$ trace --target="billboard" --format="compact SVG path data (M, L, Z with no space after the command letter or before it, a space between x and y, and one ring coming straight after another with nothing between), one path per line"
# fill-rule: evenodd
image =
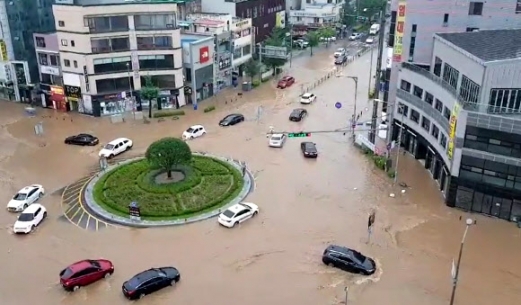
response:
M453 155L455 146L456 132L457 122L457 118L460 110L460 106L457 102L453 107L449 123L449 141L448 145L447 154L450 160L452 160Z
M285 11L281 11L276 13L276 20L275 25L276 27L285 28L286 17L286 13Z
M394 49L393 52L393 62L402 62L403 47L402 42L404 34L405 21L406 15L406 1L400 1L398 6L397 15L395 35Z
M0 40L0 50L1 60L4 61L9 61L8 55L7 46L4 40Z

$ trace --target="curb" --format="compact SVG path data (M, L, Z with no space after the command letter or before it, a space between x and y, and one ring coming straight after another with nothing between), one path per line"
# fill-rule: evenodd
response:
M218 215L224 210L231 206L244 200L250 193L254 191L255 187L254 177L250 170L246 169L246 174L244 177L244 185L238 196L225 205L216 210L211 211L206 213L181 220L174 220L152 221L146 220L136 221L109 213L95 202L93 195L93 188L97 181L107 172L119 166L142 159L144 157L135 157L109 166L105 170L100 172L90 180L85 188L82 196L83 200L83 205L90 213L104 221L113 224L129 227L139 228L160 227L182 225L196 222L212 218ZM232 158L226 158L205 153L197 152L193 152L194 155L204 156L214 158L227 163L231 165L241 172L241 166L241 162Z

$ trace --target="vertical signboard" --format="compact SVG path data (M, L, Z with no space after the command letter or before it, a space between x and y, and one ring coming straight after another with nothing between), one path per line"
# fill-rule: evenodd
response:
M405 21L406 15L406 1L400 1L398 6L397 15L395 35L395 39L393 53L393 62L401 62L403 50L402 46L402 42L404 34Z
M0 50L1 60L4 61L9 61L8 55L7 46L4 40L0 40Z
M457 122L457 118L460 110L460 106L457 102L453 107L449 123L449 140L447 154L450 160L452 160L454 150L455 146L456 130Z

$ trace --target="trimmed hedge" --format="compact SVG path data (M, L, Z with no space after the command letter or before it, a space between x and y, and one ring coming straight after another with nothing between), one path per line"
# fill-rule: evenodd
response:
M207 113L215 110L217 108L214 106L209 106L205 108L204 109L204 113Z
M185 115L185 114L184 110L169 110L165 111L155 112L153 115L154 118L161 118L165 117L178 116Z
M133 201L137 201L140 207L142 218L150 220L157 220L181 218L185 218L211 210L226 204L240 193L244 184L242 174L228 163L210 157L194 155L191 164L174 169L183 173L185 177L182 181L168 184L157 184L154 179L165 171L152 169L145 158L118 167L102 176L94 186L93 194L96 202L109 212L121 216L128 217L128 205Z

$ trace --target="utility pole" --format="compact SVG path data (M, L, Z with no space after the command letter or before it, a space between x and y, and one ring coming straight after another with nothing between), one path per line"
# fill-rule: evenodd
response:
M376 69L375 78L374 95L375 99L374 101L372 117L371 126L371 131L369 137L371 143L376 143L376 128L378 113L379 83L380 85L382 60L384 44L385 32L385 14L386 4L381 7L379 15L380 21L380 26L378 46L378 55Z
M352 130L353 142L355 139L355 129L357 121L356 116L357 118L357 100L358 82L358 77L354 76L348 76L346 77L352 79L355 83L354 103L354 107L353 112L354 112L353 116L352 125Z
M402 127L401 125L397 141L397 149L396 160L394 178L394 182L392 183L396 184L398 175L398 169L400 152L400 148L402 140L402 133L404 128L404 124L405 108L403 104L398 104L399 109L401 109L401 121Z
M348 292L349 290L347 286L344 288L345 294L345 304L347 305L348 303Z
M135 120L135 104L133 96L132 85L131 80L132 82L132 76L130 70L130 63L127 62L126 67L127 65L128 79L129 83L130 101L132 104L132 109L133 117ZM123 110L126 111L126 110L127 109Z
M450 305L453 305L455 300L455 295L457 287L460 267L461 260L462 258L462 254L465 242L466 236L468 232L470 226L476 224L476 221L470 218L466 218L466 226L460 245L459 253L457 263L455 267L454 264L454 260L452 263L452 268L451 273L453 281L452 294L451 293ZM461 217L460 215L460 219L461 221Z

